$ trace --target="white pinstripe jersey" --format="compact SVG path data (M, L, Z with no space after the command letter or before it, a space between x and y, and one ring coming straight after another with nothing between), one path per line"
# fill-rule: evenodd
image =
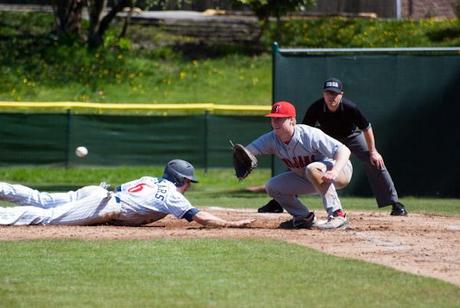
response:
M159 178L145 176L141 178L121 185L121 190L114 194L121 200L122 212L116 223L121 223L125 225L136 225L148 223L160 219L168 214L172 214L177 218L182 218L187 211L194 208L182 193L178 192L175 185L169 181Z

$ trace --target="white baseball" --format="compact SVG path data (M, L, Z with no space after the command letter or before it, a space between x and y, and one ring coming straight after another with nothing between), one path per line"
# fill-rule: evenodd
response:
M75 150L75 155L81 158L85 157L88 153L88 149L86 147L82 146L78 146Z

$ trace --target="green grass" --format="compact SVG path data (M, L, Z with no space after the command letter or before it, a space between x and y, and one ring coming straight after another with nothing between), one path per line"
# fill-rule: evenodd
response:
M122 167L91 167L71 168L33 167L6 167L0 168L0 179L7 182L23 184L44 191L60 191L73 190L86 185L97 185L102 181L109 183L114 187L126 182L146 175L161 176L163 167ZM237 208L257 208L266 203L270 198L264 193L255 193L247 191L248 187L263 185L271 177L271 169L257 169L246 179L240 182L235 178L233 169L225 168L212 168L206 172L202 169L197 169L197 173L200 183L194 184L187 194L188 199L195 205L199 207L208 207L213 206ZM460 215L460 199L411 197L401 197L401 201L406 205L410 212L427 213L436 213L446 215ZM389 212L389 208L378 209L374 198L342 196L341 200L344 208L348 210L363 210ZM319 196L305 196L300 199L312 210L323 210Z
M28 83L15 82L9 90L0 94L0 100L45 101L83 101L117 103L209 103L232 104L266 105L271 103L271 58L267 55L248 57L234 55L216 59L197 60L190 62L173 59L159 59L129 58L124 61L129 70L120 73L119 79L92 81L83 84L79 81L62 81L58 82L43 80L38 76L28 76Z
M3 306L16 306L53 307L61 306L84 307L92 306L111 307L141 306L170 307L299 307L453 307L458 305L459 288L438 280L404 273L385 267L326 255L301 246L266 240L166 240L148 241L134 240L100 241L55 240L45 241L0 242L0 257L4 266L0 267L0 299Z
M42 307L74 306L121 307L129 306L186 307L293 307L297 306L330 307L337 305L332 295L339 294L340 306L365 307L451 307L458 305L459 288L439 280L403 273L383 266L326 255L307 248L271 240L229 240L203 239L199 240L159 240L151 241L129 240L93 241L65 240L0 241L0 306L11 307L33 306ZM0 176L4 181L26 183L38 188L65 189L107 180L115 185L146 174L161 174L162 167L70 168L25 167L21 168L0 168ZM247 193L245 187L262 183L271 175L268 169L258 169L245 182L237 182L231 169L211 169L205 174L203 170L197 170L200 181L187 195L192 203L200 207L217 206L237 208L258 207L269 199L264 193ZM403 198L410 212L434 212L439 214L460 215L460 202L456 199ZM356 198L344 197L342 201L346 209L376 210L375 200L371 198ZM319 197L302 198L311 208L321 210Z
M163 167L153 166L152 167L142 166L135 167L131 166L107 167L78 167L74 168L48 167L0 167L0 180L8 182L25 184L36 188L52 190L56 186L65 186L70 188L74 188L86 185L96 185L103 181L116 186L128 181L144 176L161 176L163 173ZM263 184L270 176L271 172L269 169L257 169L244 182L239 182L234 175L234 170L227 168L213 168L206 171L202 169L197 169L196 172L200 183L192 186L192 190L205 193L207 192L211 193L221 191L237 191L246 188L247 186Z

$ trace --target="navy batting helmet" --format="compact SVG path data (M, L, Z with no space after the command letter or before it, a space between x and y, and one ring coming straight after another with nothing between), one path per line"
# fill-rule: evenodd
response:
M194 168L192 164L184 160L178 159L170 160L165 167L164 171L163 178L173 183L178 187L182 186L185 182L185 178L192 182L197 183L198 181L194 175Z

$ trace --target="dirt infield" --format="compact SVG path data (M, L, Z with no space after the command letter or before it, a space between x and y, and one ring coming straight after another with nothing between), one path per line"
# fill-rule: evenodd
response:
M388 266L399 270L441 279L460 286L460 216L449 217L437 215L411 214L407 217L392 217L386 213L349 211L350 223L348 229L327 231L321 230L282 230L277 228L279 223L290 218L287 214L257 214L254 209L241 210L217 208L206 209L215 214L228 219L235 219L252 217L256 219L250 227L242 229L214 229L202 228L198 224L172 218L168 218L144 227L129 227L97 226L85 227L49 226L0 227L0 240L49 239L61 239L65 238L94 240L105 239L144 239L177 238L267 238L306 246L333 255L363 260ZM326 218L319 213L319 219Z

